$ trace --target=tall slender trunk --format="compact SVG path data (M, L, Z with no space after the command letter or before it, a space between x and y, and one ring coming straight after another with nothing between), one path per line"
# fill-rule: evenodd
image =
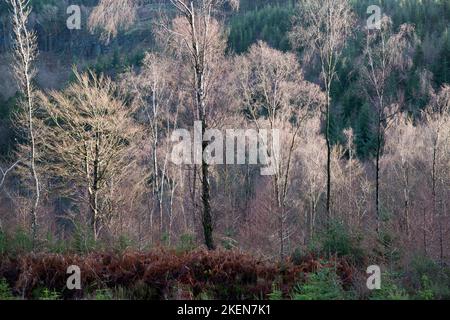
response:
M426 257L427 255L427 242L426 225L426 210L424 207L423 214L423 237L424 253Z
M197 178L197 171L198 169L196 164L194 164L193 169L192 179L192 183L189 183L190 187L192 185L191 195L192 207L192 229L193 233L197 238L197 210L197 203L196 199L197 197L196 193L197 183L196 184ZM191 176L189 174L189 180Z
M432 186L431 187L433 206L433 219L437 219L439 227L439 259L441 263L443 263L444 257L444 244L441 217L440 213L438 218L437 215L437 188L436 184L437 178L437 159L439 135L439 129L433 142L433 162L431 172L431 182Z
M40 187L39 180L36 168L36 149L34 132L33 121L33 113L32 98L31 81L27 72L26 74L26 90L28 110L28 126L30 138L30 145L31 149L30 158L30 167L32 178L33 176L35 190L34 201L31 211L31 229L32 233L33 247L35 247L37 238L38 226L38 218L37 214L38 206L40 198Z
M382 145L381 128L381 118L380 114L378 114L377 125L377 137L376 160L376 177L375 181L376 189L375 201L376 207L376 231L378 235L380 231L381 216L380 211L380 167L381 149Z
M405 229L408 240L410 237L410 221L409 217L410 213L409 214L410 208L410 202L409 181L409 168L408 164L405 164L406 168L404 169L405 171L404 184L405 182L404 189L404 213Z
M432 191L433 213L433 218L438 220L439 229L439 243L440 261L442 264L444 255L443 242L443 233L442 226L441 215L438 216L437 209L437 161L439 130L435 139L434 140L433 148L432 171Z
M204 162L202 165L202 186L203 192L202 196L203 208L203 218L202 220L206 247L210 250L214 250L215 247L212 234L213 230L211 210L210 203L210 197L209 170L209 166Z
M38 233L38 214L37 214L40 197L40 186L39 179L36 168L36 148L34 127L33 118L33 90L32 86L33 76L33 63L37 55L37 51L36 38L33 32L30 32L27 27L31 10L30 4L27 2L12 0L7 2L11 5L12 21L14 35L16 67L16 77L19 82L23 95L25 96L27 124L30 152L29 158L31 175L34 182L34 192L33 203L30 210L31 226L31 231L33 247L35 247Z
M278 233L280 244L280 256L281 262L284 258L285 254L284 233L284 206L283 201L281 198L279 183L278 172L276 175L275 173L273 180L274 190L274 194L276 201L276 212L278 216L279 228Z
M203 157L208 146L208 141L202 141L202 151L201 155L202 159L201 163L202 179L202 200L203 208L202 221L205 244L210 251L215 249L213 238L213 227L210 200L211 196L210 193L209 166ZM197 86L196 90L197 104L199 108L200 120L202 124L202 136L203 138L208 127L208 124L206 120L206 113L204 97L204 82L203 71L200 66L196 67Z
M91 222L90 220L91 225L91 229L93 233L94 240L97 240L98 236L99 227L98 222L99 224L99 210L98 197L99 183L100 161L99 157L100 147L100 134L96 132L96 141L94 158L93 169L93 175L92 180L93 178L92 186L90 192Z
M191 0L190 7L190 13L189 20L191 29L192 49L194 61L193 68L195 79L195 93L197 112L202 125L202 137L204 136L208 127L205 100L205 65L206 61L205 52L201 52L200 43L197 32L196 25L194 4ZM204 159L203 156L208 145L208 141L202 141L201 167L202 177L202 202L203 206L202 221L205 244L209 251L215 249L213 238L213 227L210 200L211 196L210 193L209 166Z
M330 134L330 108L331 100L329 86L328 87L327 91L326 120L326 134L327 156L327 201L326 205L327 215L327 223L329 223L331 219L331 191L332 193L331 186L331 154L332 150Z
M169 247L171 244L172 236L173 216L173 204L175 191L176 187L176 183L172 181L169 185L170 185L170 194L169 213L169 224L168 237L168 241Z

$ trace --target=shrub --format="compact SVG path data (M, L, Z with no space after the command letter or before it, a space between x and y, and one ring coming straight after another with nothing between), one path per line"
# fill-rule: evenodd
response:
M12 255L21 254L31 252L33 248L33 244L31 239L27 232L21 229L17 229L14 233L8 234L4 232L0 232L0 254L4 255L8 253Z
M33 295L34 298L40 300L59 300L61 297L59 293L57 291L48 289L49 288L36 288L38 289L34 290Z
M5 277L25 298L38 297L56 298L53 292L60 292L61 298L68 299L99 296L103 298L105 292L95 290L110 290L113 296L126 296L131 299L170 299L180 296L196 299L204 297L204 292L212 299L262 299L273 293L273 284L277 283L277 290L287 297L297 283L303 283L306 275L325 267L333 267L339 275L341 284L351 280L351 272L345 262L340 260L325 263L312 258L297 266L288 260L283 265L260 260L235 250L219 250L212 252L200 250L178 254L170 251L158 250L145 253L136 252L114 253L91 253L86 255L68 254L33 253L21 255L16 257L4 256L0 259L0 278ZM81 270L83 290L64 290L67 278L66 270L69 265L78 265ZM48 288L48 292L44 294L40 288ZM120 292L115 292L118 287Z
M442 266L438 263L427 257L420 256L416 256L412 259L407 277L410 292L417 292L417 298L422 300L437 299L450 299L450 270L448 267Z
M67 251L68 249L65 242L61 240L57 239L54 238L51 233L48 233L46 239L45 247L49 252L58 253L63 253Z
M177 252L181 253L191 251L196 247L195 240L195 235L188 233L181 235L177 246Z
M321 250L323 254L329 257L335 255L339 257L345 257L355 263L361 265L364 261L364 252L360 246L360 240L358 237L352 236L349 229L340 222L332 222L325 232L321 234L319 239L321 246Z
M422 276L421 286L420 290L418 292L418 298L421 300L433 300L434 298L434 293L432 289L432 284L428 277L425 275Z
M120 235L118 241L117 239L117 243L116 247L119 252L123 252L133 247L133 242L131 239L124 235Z
M293 300L342 300L346 298L346 294L343 288L342 280L338 276L335 271L331 268L323 268L316 272L309 275L306 283L296 286L293 295Z
M370 295L369 300L409 300L410 298L408 294L405 289L403 289L401 285L399 279L398 281L399 275L397 274L387 272L382 274L381 283L381 290L373 290Z
M0 255L3 255L7 253L7 238L6 234L2 231L0 229Z
M75 231L72 238L71 248L78 253L86 254L93 251L97 250L97 244L91 231L85 227L77 224L75 227Z
M272 290L272 291L268 296L269 300L277 301L282 300L283 300L283 294L281 290L274 284Z
M6 280L2 278L0 278L0 300L9 300L14 298L12 294L8 284Z
M113 299L113 295L111 291L108 289L98 289L100 290L96 290L94 296L95 297L94 300L111 300Z

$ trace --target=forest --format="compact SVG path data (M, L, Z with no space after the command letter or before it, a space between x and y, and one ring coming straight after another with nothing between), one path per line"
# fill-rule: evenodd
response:
M0 0L0 299L179 300L448 300L450 291L450 0ZM81 288L69 289L67 269L74 265L81 274ZM371 285L378 271L381 277Z

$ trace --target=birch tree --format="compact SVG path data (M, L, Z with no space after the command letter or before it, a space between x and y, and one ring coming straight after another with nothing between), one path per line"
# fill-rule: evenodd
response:
M150 224L153 231L154 211L159 214L159 231L161 236L164 231L164 212L168 212L170 225L172 210L173 198L177 183L174 170L171 166L170 157L171 152L169 140L172 133L178 126L178 114L182 101L176 76L173 70L174 62L160 54L152 53L147 53L143 61L143 65L139 73L133 71L125 73L121 78L121 85L128 95L132 96L132 102L147 129L146 134L149 138L150 147L149 162L150 175L148 179L150 183L152 196L151 201L157 205L152 207L150 214ZM165 209L165 198L168 198L169 207Z
M305 57L306 61L314 61L314 57L318 57L320 65L320 77L326 93L326 102L324 106L323 113L325 125L325 135L327 147L327 192L326 209L329 220L331 216L332 207L332 174L331 170L332 154L332 143L330 133L332 99L331 95L333 83L336 79L336 68L342 56L342 52L355 24L355 19L351 10L351 6L349 0L299 0L298 5L297 13L294 18L294 26L290 36L292 44L296 48L301 48L305 49Z
M170 22L163 22L159 24L162 33L167 37L169 45L175 45L171 48L176 52L186 66L190 69L192 77L192 86L191 91L193 95L195 120L201 121L203 133L208 129L208 115L211 109L207 102L208 98L208 89L212 82L217 81L212 72L213 66L225 52L224 30L218 21L213 18L221 11L224 4L228 3L237 10L240 0L198 0L194 1L180 0L169 0L170 4L175 10L177 16ZM115 35L118 28L123 25L120 9L128 4L127 11L135 12L136 6L128 1L124 2L119 0L102 0L98 8L101 19L91 19L91 26L103 28L109 34ZM213 237L213 221L212 221L209 166L202 158L201 170L202 200L202 220L204 239L207 248L211 250L215 248ZM202 154L209 144L205 140L202 144ZM101 5L106 7L101 11Z
M380 161L383 149L384 133L390 122L401 107L402 99L400 82L404 80L407 72L412 67L412 60L414 49L414 30L413 26L407 24L401 25L398 33L392 33L392 22L389 17L385 17L381 20L381 30L367 30L367 42L363 57L363 62L361 66L361 72L364 91L372 106L375 112L376 138L375 181L375 201L377 225L377 231L379 231L380 215ZM392 88L398 90L393 93Z
M446 215L445 208L446 205L445 200L449 193L450 189L448 182L446 184L446 173L448 175L450 164L449 156L450 134L450 85L444 85L437 94L433 94L429 106L425 109L424 114L426 120L429 139L430 152L427 152L427 155L431 155L430 163L431 161L431 186L432 212L433 218L438 219L439 258L442 263L444 259L444 235L442 223L442 217Z
M281 141L284 141L280 156L274 156L276 170L272 180L275 203L275 214L278 218L279 228L280 255L283 259L285 252L285 242L290 234L286 234L287 205L291 182L292 169L295 158L295 152L300 142L299 136L304 122L314 110L318 110L325 103L325 97L319 86L315 85L304 80L300 66L294 54L280 52L267 46L265 43L260 42L250 48L249 53L243 57L238 65L241 72L239 79L240 92L244 103L248 108L252 120L258 129L281 130Z
M210 125L210 115L213 108L208 102L209 90L218 79L214 67L220 63L225 52L226 45L223 27L214 17L226 2L230 3L234 8L238 8L239 0L200 0L196 1L170 0L178 15L170 24L162 25L162 33L170 38L169 44L190 71L192 81L191 90L193 97L193 109L194 119L201 122L203 136ZM202 222L205 245L211 250L215 248L213 236L213 227L211 203L210 170L208 163L202 158L201 162L202 216ZM208 141L203 141L201 151L203 155L209 144Z
M129 28L135 22L136 18L137 1L133 0L100 0L98 4L91 13L88 20L88 25L91 32L99 31L100 37L105 43L109 43L111 39L116 37L120 31Z
M33 203L30 210L31 224L31 233L34 244L36 240L38 229L38 207L40 199L40 184L36 166L36 140L34 127L35 99L36 92L33 83L36 73L34 65L38 53L37 48L37 40L35 32L29 29L29 17L31 12L31 8L29 0L6 0L10 6L11 14L11 20L13 28L13 49L14 61L13 66L14 74L23 97L20 102L23 109L19 116L19 120L25 136L25 143L21 148L25 150L27 159L23 163L29 171L32 178L33 189Z

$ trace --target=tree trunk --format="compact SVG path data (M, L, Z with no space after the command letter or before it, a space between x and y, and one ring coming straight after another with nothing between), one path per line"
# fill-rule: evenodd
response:
M30 140L31 153L30 157L31 169L30 167L32 177L33 177L35 189L35 193L34 202L32 206L31 213L31 225L33 248L34 248L36 244L37 236L38 223L37 218L37 211L40 198L40 190L39 181L36 169L36 151L34 131L33 124L33 115L31 81L27 73L26 76L26 93L27 97L28 109L28 121Z
M438 216L437 209L437 161L439 130L436 137L434 141L433 149L432 170L432 190L433 212L433 216L434 220L437 216L438 219L437 219L439 227L439 246L440 258L440 262L443 263L443 233L442 226L441 215Z
M210 203L210 193L209 170L209 166L202 157L202 192L203 214L202 221L205 241L205 245L207 246L208 250L214 250L215 247L212 234L213 230L211 210ZM203 155L208 145L208 141L202 141L202 155ZM206 122L203 118L202 122L203 126L202 130L204 135L206 130Z
M99 169L100 163L99 159L100 147L100 140L101 138L99 133L97 131L96 136L96 140L94 160L93 167L93 182L90 194L91 218L91 227L93 234L95 240L97 240L98 235L98 231L99 225L98 226L99 214L98 194L99 186L99 177L100 167Z
M331 151L332 145L331 147L330 130L330 109L331 99L329 90L327 90L327 94L326 117L326 133L327 155L327 201L326 205L327 213L327 223L328 225L331 219Z
M210 195L209 172L209 168L208 164L204 161L202 161L202 189L203 195L202 193L203 211L203 219L202 219L205 242L208 250L214 250L215 247L212 234L213 230L211 210L210 203ZM203 152L207 146L207 142L203 142L202 146Z
M380 115L378 115L377 136L377 140L376 161L376 182L375 180L376 188L376 193L375 197L376 197L375 201L376 205L376 231L378 235L380 231L380 224L381 220L380 211L380 169L381 147L381 143L382 145L381 136L381 119Z
M208 146L208 141L202 141L202 153L201 155L202 159L201 163L202 177L202 198L203 208L202 221L205 244L210 251L215 249L213 238L213 228L210 201L211 196L210 193L209 166L203 157L204 153ZM197 105L199 109L200 120L202 124L202 137L204 136L208 127L206 119L204 96L204 85L203 72L199 65L196 68L197 84L196 93L197 99Z
M406 168L404 169L405 171L405 175L404 180L405 178L404 193L404 211L405 229L408 240L410 237L410 223L409 218L410 212L409 214L410 208L410 202L409 181L409 168L408 164L405 164Z
M427 256L427 243L426 226L426 211L424 207L423 214L423 239L424 251L424 255Z

